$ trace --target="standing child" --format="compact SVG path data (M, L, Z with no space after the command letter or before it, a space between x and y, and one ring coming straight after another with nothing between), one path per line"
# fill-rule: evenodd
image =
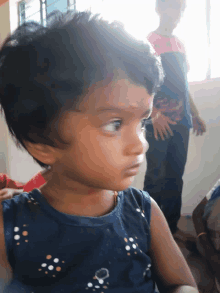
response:
M115 26L87 13L77 13L73 16L69 13L61 16L47 28L33 23L23 25L6 41L1 51L1 70L0 100L8 126L12 134L42 166L50 166L50 177L42 187L3 202L1 213L0 259L4 274L9 280L6 292L52 293L63 292L115 292L155 292L155 279L161 292L199 292L188 267L170 232L164 217L154 200L146 193L133 188L129 188L143 160L147 145L144 136L144 125L152 110L153 96L161 82L162 74L160 63L153 53L150 46L137 41Z
M152 114L152 123L146 126L147 133L146 134L149 145L149 150L146 155L147 157L147 171L145 177L144 190L149 192L162 210L167 220L172 233L176 236L183 236L177 225L181 214L183 177L187 157L190 128L193 126L194 131L197 135L201 135L206 131L204 122L200 117L195 105L189 93L189 88L187 80L187 64L184 46L177 37L173 35L173 31L179 22L185 9L186 0L156 0L156 10L160 18L160 23L158 28L148 36L148 40L152 43L157 54L160 55L165 74L164 82L154 99L154 106Z

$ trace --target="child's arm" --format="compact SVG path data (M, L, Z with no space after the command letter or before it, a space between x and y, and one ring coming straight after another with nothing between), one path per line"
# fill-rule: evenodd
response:
M172 236L165 218L155 201L151 198L151 205L152 209L151 214L151 244L150 253L152 260L152 264L153 272L155 276L155 280L159 289L160 293L198 293L198 289L187 263Z
M191 95L189 93L189 98L190 108L192 113L193 127L193 131L197 136L200 135L201 135L206 132L206 125L205 123L200 116L196 106L193 100Z
M208 232L204 221L202 217L203 217L204 212L206 204L208 203L208 200L205 196L203 199L197 206L194 210L192 216L193 221L197 235L200 244L203 250L203 253L206 259L209 263L210 264L214 274L220 279L220 269L219 271L220 265L220 255L215 249L213 245L208 236Z
M192 214L192 217L194 225L197 235L201 234L202 233L207 232L202 217L204 213L205 207L208 202L207 198L205 196L202 201L197 205Z
M19 194L23 192L23 189L17 189L9 188L5 188L1 190L0 191L0 201L1 201L12 198L14 196Z
M6 252L5 241L4 232L3 217L2 206L0 203L0 288L3 289L6 284L12 279L12 270L7 259Z

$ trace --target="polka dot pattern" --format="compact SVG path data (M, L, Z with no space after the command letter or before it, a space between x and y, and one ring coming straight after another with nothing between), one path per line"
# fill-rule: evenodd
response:
M60 261L60 259L56 257L54 257L50 254L48 254L47 256L46 254L45 260L42 264L41 262L40 268L38 268L38 271L44 273L44 274L48 274L48 276L55 278L58 273L62 271L63 269L61 263L65 263L65 261L64 260ZM42 269L43 267L43 271ZM56 274L54 274L55 272ZM44 271L45 270L47 271Z
M49 270L53 270L54 268L51 264L48 268Z
M131 253L137 254L139 252L140 253L141 253L143 252L139 249L138 248L138 243L136 243L135 238L136 240L139 239L135 236L133 237L127 237L129 238L124 237L124 240L126 244L125 247L126 252L127 250L127 256L131 256ZM138 250L138 252L136 251Z
M148 264L147 267L143 273L143 277L146 278L144 277L149 277L150 278L151 277L151 273L150 268L151 268L151 264Z
M30 197L27 202L32 205L37 206L35 205L39 205L39 204L34 198L30 196Z
M22 245L25 241L27 244L28 240L27 238L29 234L26 227L28 227L28 225L27 224L23 224L23 226L21 228L16 226L15 228L14 226L14 239L16 242L17 240L16 245L20 245L22 242ZM19 243L18 241L19 239Z
M109 270L106 268L101 268L95 272L95 276L93 276L93 281L87 283L85 288L86 290L90 290L99 292L103 292L104 293L103 291L99 291L101 290L104 289L108 289L109 282L108 281L105 285L105 278L106 280L109 276Z

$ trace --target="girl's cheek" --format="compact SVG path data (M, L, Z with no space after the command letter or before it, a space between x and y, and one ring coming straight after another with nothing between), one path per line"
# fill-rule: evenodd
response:
M148 151L147 150L149 149L149 144L146 139L145 136L145 132L142 132L141 136L140 134L140 139L143 146L143 151L144 153Z

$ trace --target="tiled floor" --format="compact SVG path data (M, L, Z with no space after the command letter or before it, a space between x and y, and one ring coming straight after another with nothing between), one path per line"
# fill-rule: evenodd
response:
M200 255L196 253L192 253L188 251L183 243L179 241L176 242L179 246L188 264L197 283L200 291L202 293L217 293L218 291L216 290L214 277L213 276L208 267L204 258ZM191 234L191 235L196 236L196 235L191 217L192 216L184 215L186 216L182 216L179 222L179 228L184 231Z

